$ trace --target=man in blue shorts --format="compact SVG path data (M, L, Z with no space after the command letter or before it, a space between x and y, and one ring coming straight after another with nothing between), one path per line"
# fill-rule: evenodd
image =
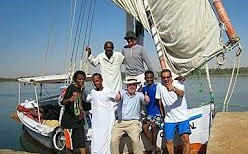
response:
M155 98L159 100L159 104L161 113L164 118L165 123L164 124L164 136L166 140L166 146L169 153L170 154L174 154L174 148L173 141L175 133L176 130L178 134L179 134L182 140L183 144L183 153L186 154L190 154L190 147L189 136L191 133L189 122L189 118L187 109L187 105L185 97L185 92L183 83L181 81L175 80L172 79L171 71L167 69L166 69L161 72L161 83L158 84Z

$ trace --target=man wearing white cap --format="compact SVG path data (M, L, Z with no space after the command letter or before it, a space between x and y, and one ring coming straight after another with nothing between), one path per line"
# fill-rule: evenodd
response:
M117 111L117 119L112 130L111 149L112 154L119 154L119 149L120 139L123 135L125 132L131 139L132 143L133 153L138 154L143 154L142 149L140 143L140 134L142 129L142 125L140 121L141 102L143 104L148 104L150 100L148 96L148 95L143 96L143 93L139 92L136 91L137 86L140 82L136 79L127 79L127 80L123 82L127 84L127 89L119 92L117 101L119 101Z

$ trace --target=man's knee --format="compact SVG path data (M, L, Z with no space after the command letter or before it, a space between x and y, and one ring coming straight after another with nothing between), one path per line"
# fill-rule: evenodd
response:
M181 137L183 143L185 144L189 144L190 143L189 139L189 135L187 134L182 134Z
M167 140L165 141L166 145L171 146L173 146L173 140Z

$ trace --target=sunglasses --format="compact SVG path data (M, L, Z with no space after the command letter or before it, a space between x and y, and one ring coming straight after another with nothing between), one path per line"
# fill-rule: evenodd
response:
M173 77L171 76L165 76L161 78L166 79Z
M130 83L132 84L127 84L127 86L137 86L137 83Z

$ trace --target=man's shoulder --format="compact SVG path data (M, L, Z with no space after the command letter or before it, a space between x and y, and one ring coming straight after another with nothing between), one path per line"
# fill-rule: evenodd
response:
M177 80L173 80L173 84L178 85L182 85L183 87L184 83L185 82Z
M157 83L156 86L158 88L162 87L163 85L161 83Z
M137 92L136 93L136 94L138 97L143 96L145 95L141 92L139 91Z
M105 52L102 52L98 54L97 57L103 57L105 54Z
M113 55L119 56L117 57L121 56L122 58L123 54L121 52L115 51L114 50Z

